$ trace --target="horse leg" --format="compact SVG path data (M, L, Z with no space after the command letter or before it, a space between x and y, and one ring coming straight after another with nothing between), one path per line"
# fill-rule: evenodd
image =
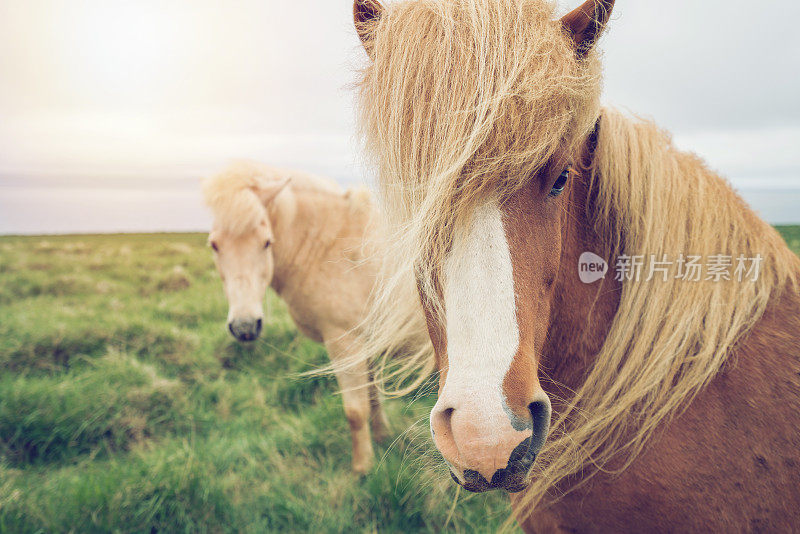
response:
M359 362L335 373L342 395L345 415L350 428L353 449L352 468L354 472L361 474L368 472L374 463L374 455L369 425L370 413L370 394L368 366L367 362ZM325 343L332 361L343 359L348 354L352 352L356 342L352 335L346 334L332 338Z
M373 437L377 443L382 443L389 437L389 429L388 420L382 404L378 387L373 383L374 375L370 370L369 377L371 382L369 387L370 401L370 418Z

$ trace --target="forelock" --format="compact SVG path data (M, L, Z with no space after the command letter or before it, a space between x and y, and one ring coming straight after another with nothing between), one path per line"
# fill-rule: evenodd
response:
M423 273L440 264L455 231L469 224L469 214L488 199L509 196L529 183L557 151L572 153L591 130L599 114L601 80L598 56L592 51L582 60L576 56L574 45L556 17L554 3L544 0L418 0L391 5L376 27L372 58L360 87L361 124L368 152L377 164L385 211L394 225L401 226L406 257L417 263Z
M265 166L250 162L237 162L224 171L206 180L203 185L203 195L205 203L214 216L216 228L234 235L241 235L253 230L263 221L267 213L265 208L256 193L259 187L269 180L274 178L272 170Z

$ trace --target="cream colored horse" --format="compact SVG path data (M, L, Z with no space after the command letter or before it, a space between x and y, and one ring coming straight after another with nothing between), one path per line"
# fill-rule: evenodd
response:
M334 181L293 171L280 170L250 162L240 162L205 182L203 192L206 203L215 217L209 240L229 304L228 327L232 335L240 341L253 341L259 336L263 321L263 299L269 285L284 300L298 329L309 338L325 344L332 362L336 363L361 350L362 343L356 330L364 315L378 269L371 248L375 210L367 190L342 190ZM374 462L370 428L377 441L386 436L386 418L365 362L340 367L335 373L343 396L344 410L351 430L353 447L352 469L360 474L368 471Z

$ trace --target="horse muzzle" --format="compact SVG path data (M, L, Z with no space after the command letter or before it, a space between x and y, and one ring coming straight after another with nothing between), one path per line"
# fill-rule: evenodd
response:
M522 417L505 409L495 409L472 398L459 403L451 402L436 403L431 416L431 428L435 444L450 467L452 478L467 490L473 492L482 492L499 488L512 493L524 490L529 485L529 473L538 453L544 445L549 428L551 409L550 401L543 392L539 392L528 406L529 417Z
M262 329L262 321L261 317L256 319L234 319L228 323L228 328L233 337L242 342L251 342L258 338Z
M451 470L451 475L454 481L470 492L478 493L496 489L502 489L510 493L522 491L528 486L528 475L536 457L536 453L531 448L531 438L527 438L514 449L506 467L496 470L489 481L476 470L467 469L463 471L463 481L459 479Z

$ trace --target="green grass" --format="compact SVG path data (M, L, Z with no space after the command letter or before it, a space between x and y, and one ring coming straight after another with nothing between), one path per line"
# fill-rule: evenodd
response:
M792 250L800 256L800 226L777 226L778 231L780 232L784 239Z
M251 345L236 344L223 329L227 307L202 234L28 237L0 237L0 532L440 532L495 532L511 512L504 494L459 495L428 439L426 417L435 399L431 396L388 401L387 407L396 435L391 446L378 446L378 467L362 479L350 473L350 440L335 382L329 377L297 378L297 374L326 363L325 349L298 334L279 299L268 296L269 316L261 340ZM794 251L800 253L800 226L778 228Z
M0 532L440 532L494 532L511 513L506 496L498 492L480 495L458 494L430 442L426 420L433 396L388 401L387 407L396 438L391 445L377 447L378 467L366 477L358 478L350 472L350 439L335 381L328 377L297 378L297 374L326 363L325 349L299 335L280 301L270 294L264 334L254 345L236 344L225 331L226 304L203 234L0 237Z

